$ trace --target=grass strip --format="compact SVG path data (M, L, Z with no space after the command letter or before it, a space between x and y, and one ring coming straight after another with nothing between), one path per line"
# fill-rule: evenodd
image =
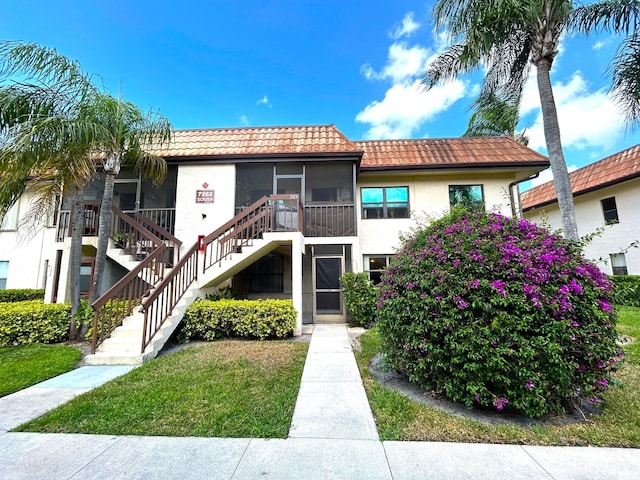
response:
M626 356L624 364L615 375L617 382L611 386L604 397L604 410L602 414L589 416L587 422L560 426L545 426L525 427L508 424L497 425L482 423L476 420L447 413L433 407L411 400L400 393L389 389L379 384L367 370L372 359L380 350L380 338L374 328L359 338L363 351L355 354L379 432L382 440L465 442L472 443L498 443L540 445L571 445L613 447L640 447L640 378L640 343L636 341L625 348ZM623 334L640 340L640 308L623 307L615 309L619 312L619 331Z
M0 397L10 394L74 369L81 358L81 352L72 346L32 344L23 346L0 348Z
M191 347L150 362L113 381L83 395L37 419L19 427L16 431L130 435L279 438L287 438L308 347L307 343L278 341L220 341Z

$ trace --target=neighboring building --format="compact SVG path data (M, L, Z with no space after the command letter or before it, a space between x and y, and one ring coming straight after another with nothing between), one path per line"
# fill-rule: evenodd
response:
M547 158L507 137L361 141L350 141L334 125L190 130L176 131L170 147L157 151L168 161L168 176L159 188L124 170L117 178L114 190L114 206L130 215L126 218L114 213L113 242L110 249L104 291L127 273L149 252L140 252L145 240L135 241L137 257L125 256L115 243L133 214L139 213L152 221L137 220L140 225L160 227L169 233L162 238L175 255L167 264L172 265L200 238L204 252L199 259L198 295L229 283L240 298L274 297L292 298L299 315L297 333L304 324L345 321L346 315L338 278L346 271L367 271L376 282L399 244L399 233L408 232L419 217L440 217L454 203L470 201L477 207L510 215L519 198L517 184L549 166ZM16 231L0 232L0 277L4 272L6 288L46 287L46 301L67 301L70 241L68 234L70 207L64 200L57 218L22 244L17 244ZM102 183L97 179L86 191L83 274L81 283L85 292L90 288ZM17 205L17 215L29 205L26 197ZM15 231L15 216L5 219Z
M603 271L613 275L640 274L640 248L628 248L640 240L640 145L637 145L570 173L578 229L581 237L591 234L603 227L602 233L585 246L585 255L596 262ZM555 188L553 182L548 182L522 193L522 205L524 218L549 225L554 230L563 228Z

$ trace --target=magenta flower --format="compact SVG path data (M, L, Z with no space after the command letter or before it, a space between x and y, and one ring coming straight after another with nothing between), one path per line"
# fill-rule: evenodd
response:
M496 408L498 411L502 411L505 405L509 403L508 399L507 399L503 397L499 397L494 400L493 404Z
M497 293L503 297L506 297L507 295L504 282L500 281L501 280L497 280L493 282L492 281L491 285L497 292Z
M605 379L601 379L597 381L597 384L603 387L603 388L607 388L608 386L608 381Z
M530 389L532 389L534 387L534 383L530 380L525 384L525 388Z
M599 306L602 311L611 311L612 307L611 306L608 302L601 300L599 300L598 303Z

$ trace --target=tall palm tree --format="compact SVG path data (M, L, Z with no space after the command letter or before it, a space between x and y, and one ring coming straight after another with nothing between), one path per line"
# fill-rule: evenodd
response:
M156 183L162 183L166 174L166 161L151 151L150 147L170 142L172 130L171 123L163 116L156 112L150 112L146 115L133 103L123 101L104 94L94 96L93 101L84 106L82 116L102 126L104 130L94 145L94 155L98 158L105 175L104 192L100 212L96 258L90 301L96 300L101 294L102 279L106 262L106 254L110 232L114 181L122 166L128 166L141 173L144 178L150 178Z
M562 219L564 234L567 239L579 240L571 187L563 151L555 102L551 85L550 71L558 50L561 34L574 32L586 34L599 30L607 30L617 34L633 35L636 23L640 17L640 0L604 0L593 4L576 6L572 0L438 0L433 9L435 28L447 30L453 45L430 65L422 82L429 89L439 82L482 67L486 69L480 96L487 97L494 93L505 92L515 96L521 93L531 65L535 66L547 151L549 156Z
M79 107L97 92L89 77L77 63L68 59L54 50L31 43L0 42L0 219L28 188L34 200L26 217L21 222L21 227L27 229L35 225L52 212L58 198L68 194L73 200L74 210L72 226L70 292L72 311L70 335L73 339L78 333L75 317L80 303L80 277L83 216L82 189L96 174L95 163L90 156L92 142L98 128L93 123L81 121Z

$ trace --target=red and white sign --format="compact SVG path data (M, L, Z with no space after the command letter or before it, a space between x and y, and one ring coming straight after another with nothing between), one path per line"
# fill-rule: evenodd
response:
M214 203L214 192L212 189L211 191L207 190L196 190L196 203Z

